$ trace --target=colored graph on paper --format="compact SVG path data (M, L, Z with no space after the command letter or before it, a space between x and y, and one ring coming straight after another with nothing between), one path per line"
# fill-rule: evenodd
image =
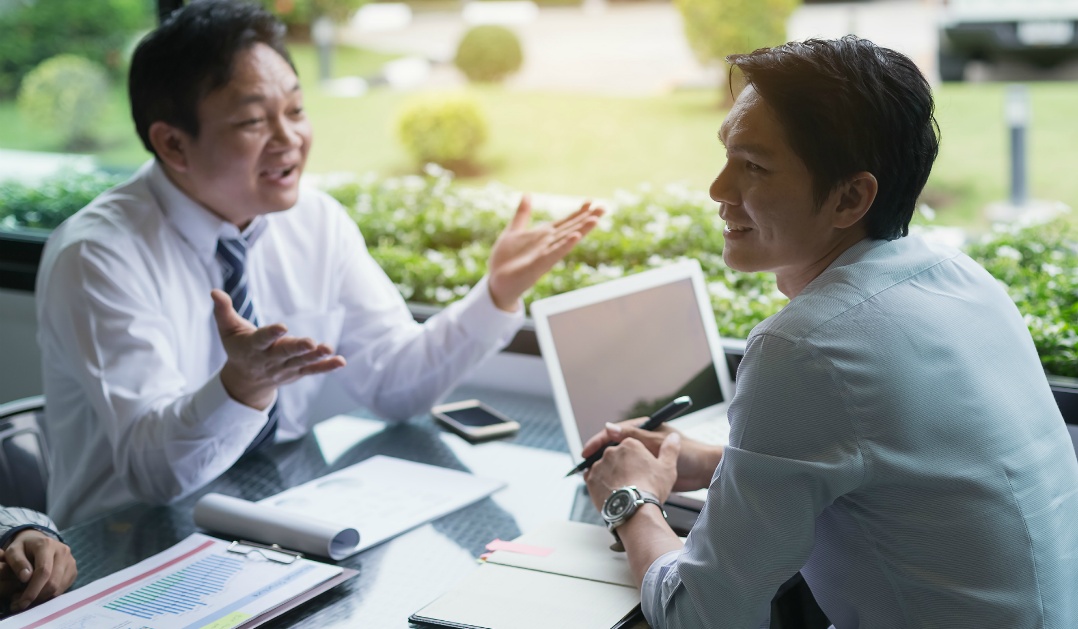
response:
M104 608L151 621L159 616L169 614L176 615L183 614L207 605L202 599L222 592L230 579L243 569L246 560L219 556L211 556L200 560L172 574L127 594L105 605Z
M80 588L0 623L0 629L19 627L25 629L106 629L146 627L157 629L229 629L238 626L339 576L342 568L302 559L287 564L270 561L255 553L239 554L229 552L228 543L195 533L171 548L120 572Z

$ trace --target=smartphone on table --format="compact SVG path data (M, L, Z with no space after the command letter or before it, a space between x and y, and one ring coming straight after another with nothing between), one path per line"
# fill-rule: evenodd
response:
M490 440L515 434L520 428L519 424L478 400L474 399L444 404L433 407L431 413L435 420L467 440L472 442Z

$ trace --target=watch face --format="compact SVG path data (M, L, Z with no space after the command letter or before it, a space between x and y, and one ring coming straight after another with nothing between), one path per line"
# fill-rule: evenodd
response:
M635 501L628 491L618 490L610 496L604 505L603 514L606 519L611 520L617 520L628 511Z

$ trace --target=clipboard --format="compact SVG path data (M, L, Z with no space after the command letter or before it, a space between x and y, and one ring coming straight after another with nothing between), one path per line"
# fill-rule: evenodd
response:
M647 627L640 610L639 592L632 577L625 554L609 550L611 538L605 527L577 522L550 522L508 543L501 543L485 562L456 586L409 617L410 621L422 626L463 629L593 629L604 627L619 629Z
M148 625L163 629L197 626L210 626L222 629L251 628L276 617L358 574L355 570L312 561L285 549L239 542L232 543L195 533L171 547L134 565L55 598L0 623L0 629L19 627L25 629L59 626L100 627Z

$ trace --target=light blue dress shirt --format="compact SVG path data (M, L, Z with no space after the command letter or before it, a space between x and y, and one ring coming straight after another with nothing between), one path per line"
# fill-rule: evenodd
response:
M1078 626L1078 461L1021 315L996 281L966 255L909 237L893 241L864 240L845 252L782 311L757 326L750 336L730 410L731 440L711 484L705 506L683 549L656 559L645 577L641 599L652 628L755 627L766 621L771 599L780 585L800 569L820 605L837 629L942 627L1071 628Z

